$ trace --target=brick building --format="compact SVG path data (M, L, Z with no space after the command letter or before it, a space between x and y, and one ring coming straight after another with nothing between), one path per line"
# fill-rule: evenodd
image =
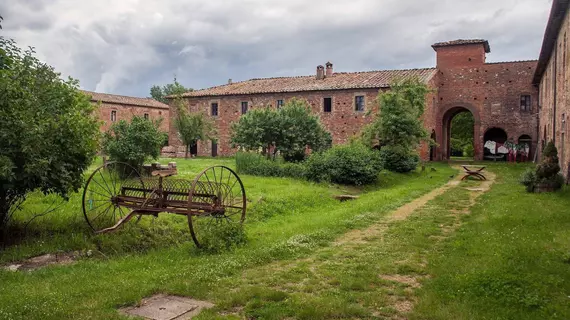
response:
M421 148L421 158L428 160L442 160L450 158L450 126L452 118L460 112L470 111L475 119L475 157L481 160L484 156L484 142L488 139L532 142L532 153L536 148L538 90L532 83L537 61L525 61L494 63L486 63L486 54L491 51L487 40L457 40L434 44L437 62L435 68L355 72L334 72L333 65L329 62L326 67L318 66L314 75L307 76L253 79L190 92L183 95L186 104L190 111L203 112L214 119L218 129L219 137L218 144L201 142L191 151L199 155L231 155L234 151L230 146L230 125L249 109L267 107L275 108L292 98L305 99L333 137L333 143L338 144L346 143L350 137L359 133L363 126L371 122L378 109L376 99L378 92L388 90L394 80L409 77L416 77L434 90L426 98L426 107L423 119L426 128L440 145L429 150L426 145ZM170 121L170 146L163 151L166 156L182 156L184 150ZM171 118L177 114L171 109Z
M532 82L540 88L539 110L540 142L541 148L547 141L554 141L558 149L561 166L566 177L570 177L570 140L568 136L570 132L570 83L570 59L568 39L570 32L569 0L554 0L546 30L535 76Z
M91 97L92 103L100 103L98 110L100 119L102 122L101 131L104 132L108 130L113 122L124 120L130 121L135 116L144 117L153 120L163 119L160 126L161 131L168 132L170 120L169 111L169 106L150 98L143 98L115 95L99 93L87 91L82 92Z

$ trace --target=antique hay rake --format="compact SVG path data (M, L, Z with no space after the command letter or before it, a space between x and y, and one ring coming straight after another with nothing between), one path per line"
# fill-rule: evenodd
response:
M189 229L194 243L199 247L204 235L214 225L227 223L243 223L246 211L246 196L243 184L238 175L231 169L224 166L214 166L206 169L197 175L193 181L189 180L167 178L176 174L176 169L151 171L151 177L144 177L133 167L125 163L117 162L110 162L96 169L87 180L83 195L83 213L88 224L95 233L105 233L114 231L134 217L137 217L137 222L145 215L157 216L162 212L187 216Z

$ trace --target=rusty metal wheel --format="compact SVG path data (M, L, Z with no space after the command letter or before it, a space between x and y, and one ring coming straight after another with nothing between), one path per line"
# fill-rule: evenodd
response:
M138 171L133 167L128 164L120 162L109 162L97 168L89 177L84 188L82 200L82 207L84 216L90 228L95 232L111 227L116 224L119 220L129 214L131 210L120 206L118 200L119 195L124 196L141 197L145 198L146 194L143 181ZM125 190L125 187L130 189Z
M201 247L202 238L208 231L217 226L225 224L241 224L245 221L246 207L246 196L245 189L241 180L237 174L230 168L223 166L215 166L206 169L199 174L193 182L189 193L188 202L189 209L188 222L192 238L197 247Z

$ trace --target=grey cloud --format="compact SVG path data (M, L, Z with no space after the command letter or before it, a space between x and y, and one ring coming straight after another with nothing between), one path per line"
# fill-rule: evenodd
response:
M352 71L435 66L435 55L430 46L435 42L463 38L488 38L493 50L489 61L528 59L537 59L551 0L425 0L421 1L379 0L262 0L234 1L212 0L129 1L101 0L94 2L82 2L66 0L37 0L29 1L5 0L0 6L0 13L5 17L3 34L16 39L21 46L34 45L37 49L38 55L64 74L78 78L85 89L128 95L146 96L151 85L169 83L175 75L183 85L199 88L222 84L231 78L236 81L257 77L263 77L312 74L316 66L330 60L338 71Z

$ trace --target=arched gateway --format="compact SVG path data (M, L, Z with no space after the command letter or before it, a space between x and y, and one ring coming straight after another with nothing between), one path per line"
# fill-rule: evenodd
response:
M475 160L482 160L483 156L482 151L482 145L480 137L481 123L479 113L476 108L468 104L456 104L443 109L439 114L438 121L441 125L437 128L441 131L435 135L439 138L435 141L438 143L437 156L437 160L449 160L451 156L451 122L455 116L463 112L470 112L474 119L473 137L474 155Z

